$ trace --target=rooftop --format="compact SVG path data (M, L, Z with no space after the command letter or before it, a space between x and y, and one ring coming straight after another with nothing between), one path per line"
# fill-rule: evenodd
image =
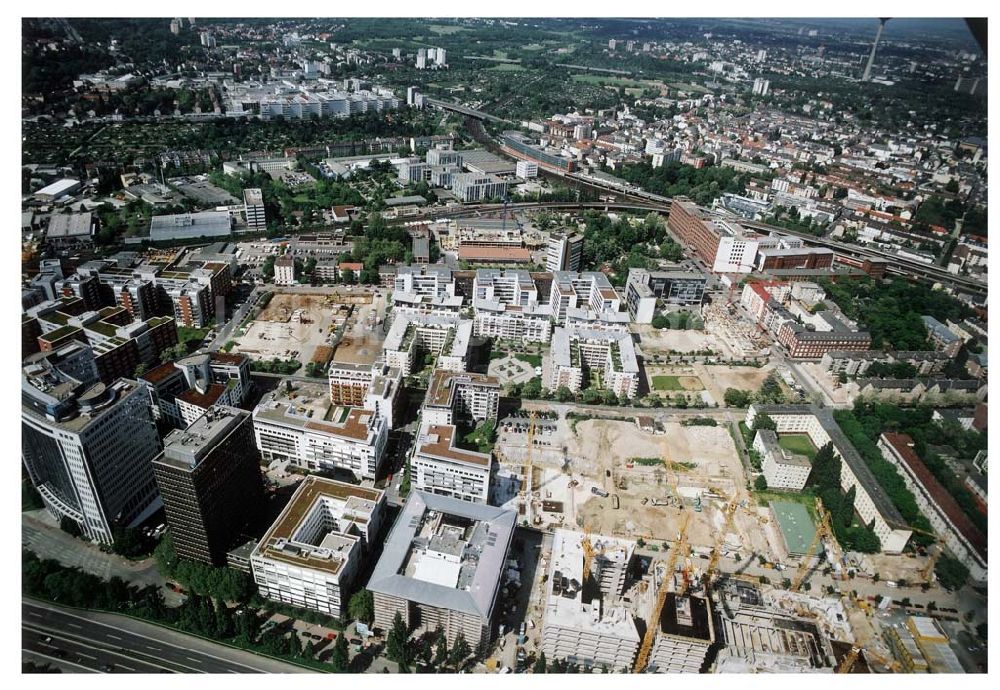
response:
M430 425L418 438L416 452L421 455L484 467L490 467L492 461L490 455L459 448L455 445L456 426L452 425Z
M328 434L355 441L367 442L371 434L373 412L362 408L334 406L330 403L327 382L291 378L282 379L276 389L264 397L254 410L254 420L261 419L266 421ZM286 390L286 381L292 383L291 393Z
M451 407L453 401L455 388L462 385L475 385L494 388L499 392L500 386L498 378L477 373L461 372L462 373L441 369L435 369L431 376L425 400L430 406Z
M249 413L227 406L218 406L210 409L187 428L170 431L164 439L164 450L155 461L162 464L168 464L181 469L193 469L242 422L249 418Z
M324 571L337 576L356 544L360 541L359 534L366 534L374 512L384 497L385 492L309 475L301 482L286 507L265 534L254 551L255 556L281 561L298 567ZM318 511L324 511L326 520L308 519Z
M495 596L500 583L516 518L516 512L413 490L390 532L381 556L368 583L368 589L374 592L475 616L485 622L490 619Z
M803 504L795 502L771 501L770 506L777 520L789 554L796 555L806 555L816 533L816 528ZM813 549L812 553L818 555L822 551L818 542Z

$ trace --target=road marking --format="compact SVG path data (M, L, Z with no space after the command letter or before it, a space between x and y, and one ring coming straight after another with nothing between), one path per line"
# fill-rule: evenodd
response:
M73 652L78 656L91 659L96 660L96 657L91 655L86 654L82 652L76 651L78 652Z
M118 663L118 667L131 671L135 672L135 669L124 664Z
M118 636L108 633L107 632L106 636L112 639L118 640L122 640L122 638Z
M145 645L146 648L153 651L162 651L160 648L151 646L149 645Z
M79 625L71 622L67 622L66 625L78 629L82 629L82 626Z
M41 614L38 613L33 611L27 611L27 615L33 616L38 618L42 618Z
M198 663L203 663L202 660L186 656L185 657L185 658L193 662Z

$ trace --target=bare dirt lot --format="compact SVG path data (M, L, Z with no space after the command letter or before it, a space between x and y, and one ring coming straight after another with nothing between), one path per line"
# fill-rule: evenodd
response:
M359 364L374 363L380 354L385 337L382 327L385 315L385 299L378 294L373 297L365 296L368 301L357 305L347 323L346 328L334 355L334 361Z
M653 354L666 353L672 350L679 353L685 353L708 350L724 356L729 354L723 343L716 337L704 331L690 330L659 330L647 325L633 325L632 330L639 335L641 351L645 354Z
M309 294L281 292L274 294L258 318L251 322L243 335L236 338L235 350L257 360L284 359L295 359L303 363L313 360L317 349L329 346L337 326L346 318L350 310L341 295ZM370 295L362 297L370 301Z
M685 427L676 422L665 422L665 434L644 433L633 422L599 419L578 420L574 429L567 419L540 421L535 433L536 445L531 458L535 469L532 483L535 514L541 514L543 524L582 528L601 534L670 542L676 538L684 514L690 516L689 539L693 546L711 547L720 533L728 533L727 542L737 545L745 543L748 549L767 549L764 535L749 511L737 511L735 529L726 529L721 496L745 497L742 465L727 427ZM525 434L507 432L501 423L499 444L505 464L518 472L525 456ZM561 511L542 512L543 500L561 504ZM642 464L633 458L669 459L670 463ZM608 495L594 494L595 489Z

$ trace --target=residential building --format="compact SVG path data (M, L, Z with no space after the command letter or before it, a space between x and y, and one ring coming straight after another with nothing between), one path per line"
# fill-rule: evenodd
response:
M772 430L762 429L757 431L752 447L759 453L762 459L762 469L769 488L799 491L803 489L811 471L811 464L808 458L800 454L793 453L780 446L777 434Z
M422 412L423 423L448 425L454 423L456 417L476 422L497 418L501 391L499 381L494 377L476 373L459 372L437 369L431 374Z
M555 233L550 234L547 245L546 260L546 268L550 271L567 271L576 272L582 268L583 246L584 237L576 233Z
M629 272L625 289L625 305L632 320L637 323L650 323L655 315L657 300L660 299L667 303L693 306L702 304L707 277L697 272L680 270L650 271L643 269L631 268Z
M274 284L280 286L288 286L296 283L295 274L295 264L293 256L289 254L285 254L276 258L274 262Z
M58 520L67 519L75 522L85 536L102 544L113 544L116 529L138 525L162 506L150 462L160 452L160 442L142 392L136 383L122 379L110 384L99 383L86 384L59 369L50 361L40 359L29 363L22 370L21 389L22 395L21 424L22 461L32 483L41 496L47 510Z
M373 378L373 370L371 365L339 362L334 361L330 363L328 370L328 380L330 388L330 402L334 405L359 407L363 405Z
M412 483L417 489L431 494L448 496L461 500L484 504L488 503L492 465L491 455L460 448L456 445L457 429L454 424L434 424L424 421L416 442L411 464Z
M385 507L385 493L381 491L309 475L300 483L290 501L253 550L250 560L254 579L263 597L321 613L341 619L346 613L346 596L379 533Z
M955 357L963 343L962 339L941 323L931 316L924 315L922 319L927 330L928 340L936 350L943 352L951 357Z
M563 386L574 392L594 386L610 390L621 399L636 397L639 383L639 371L633 342L628 332L581 329L570 329L559 327L553 331L551 348L552 360L549 388L554 391Z
M250 413L232 407L214 406L184 430L174 430L164 438L164 451L153 460L153 470L166 512L173 547L178 556L217 566L225 566L228 551L238 543L245 530L263 508L264 490L258 452L254 444L253 424Z
M453 646L460 633L473 650L490 644L497 600L506 570L507 556L517 517L516 512L415 490L411 492L385 543L382 554L366 587L374 594L375 627L389 631L397 612L409 630L432 632L440 627L449 646Z
M880 436L878 445L883 457L897 467L907 487L913 495L921 511L928 519L934 532L942 539L949 551L969 569L970 576L975 582L983 583L987 582L987 538L973 523L956 501L948 489L944 487L915 452L912 439L908 435L886 432Z
M802 433L808 435L814 446L820 448L827 443L832 443L835 454L841 458L841 490L847 492L852 487L856 488L855 509L864 524L874 524L874 532L880 539L882 553L900 553L908 541L912 531L873 474L871 470L836 422L830 409L807 405L763 405L753 404L747 411L745 422L748 428L752 428L757 414L766 413L776 424L776 433Z
M388 366L399 369L403 376L408 376L416 371L415 367L420 353L429 353L436 358L436 367L456 371L465 371L473 325L472 321L440 316L413 314L396 314L383 345L384 360Z
M262 192L261 188L246 188L243 193L244 201L244 209L248 228L255 230L261 230L266 228L266 215Z

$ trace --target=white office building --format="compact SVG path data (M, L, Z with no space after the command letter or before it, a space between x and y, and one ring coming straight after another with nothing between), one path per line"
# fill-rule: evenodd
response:
M437 425L424 423L416 443L414 454L411 460L411 474L415 488L433 494L446 496L475 503L488 504L492 462L490 455L460 448L456 444L457 428L453 425Z
M561 233L555 232L550 234L547 244L546 259L546 268L550 271L579 271L582 265L584 236L574 233Z
M262 190L258 188L248 188L244 190L244 208L246 217L247 225L250 229L258 230L266 228L266 217L262 194Z
M452 175L452 190L454 197L465 203L493 199L505 199L507 195L507 189L508 183L495 175L474 173L457 173Z
M303 469L314 471L341 469L350 471L359 479L375 479L382 461L388 436L386 416L365 408L334 405L329 400L329 388L323 383L301 379L288 378L281 381L275 390L266 395L253 411L255 439L264 461L286 460Z
M340 618L346 613L346 594L379 532L385 505L385 492L309 475L300 483L290 501L253 550L250 560L254 581L265 598Z
M525 180L537 178L538 174L538 163L531 161L518 161L516 164L515 173L518 178Z

